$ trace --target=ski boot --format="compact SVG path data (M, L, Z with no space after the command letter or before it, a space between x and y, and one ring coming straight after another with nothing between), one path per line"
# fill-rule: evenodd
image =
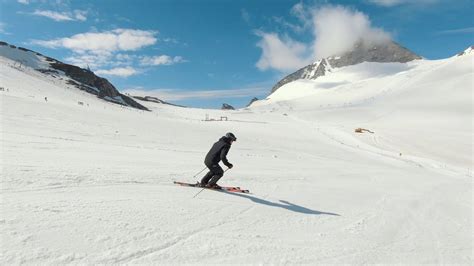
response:
M208 184L204 187L212 189L221 189L221 187L219 185L215 184Z

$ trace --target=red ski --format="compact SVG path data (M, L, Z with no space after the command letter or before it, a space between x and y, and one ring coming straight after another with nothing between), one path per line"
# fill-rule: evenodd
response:
M240 188L241 187L235 187L223 186L220 188L211 188L199 187L197 182L193 184L191 183L181 182L177 181L173 181L173 183L178 185L192 187L209 189L212 190L218 190L216 191L222 190L230 192L247 193L249 193L249 190L245 190Z

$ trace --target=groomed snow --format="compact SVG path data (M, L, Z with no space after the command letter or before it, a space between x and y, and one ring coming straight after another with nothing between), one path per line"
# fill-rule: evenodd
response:
M52 81L29 69L16 69L9 59L0 57L0 97L1 169L2 181L0 230L2 235L1 264L125 263L184 264L377 264L472 264L472 90L473 56L436 61L422 61L373 78L366 76L355 81L321 89L314 93L281 101L272 100L262 101L249 109L227 111L182 108L145 102L154 112L145 112L102 101L91 95ZM235 167L227 172L219 184L240 186L250 190L252 194L234 194L206 190L195 196L199 189L174 186L172 180L194 182L204 174L194 175L202 169L204 156L213 143L229 130L239 138L228 155ZM211 118L228 117L227 122L203 121L207 113ZM354 134L355 127L368 128L376 133ZM298 87L301 82L286 85Z

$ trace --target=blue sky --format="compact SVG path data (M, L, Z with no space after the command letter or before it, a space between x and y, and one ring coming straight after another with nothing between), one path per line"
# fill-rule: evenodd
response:
M340 47L341 43L349 43L355 38L363 36L376 36L392 39L427 59L437 59L449 57L474 44L474 21L470 12L474 9L473 0L377 0L343 1L228 0L133 0L76 1L72 0L0 0L0 39L15 45L26 47L68 63L89 67L99 75L108 78L119 90L141 94L154 95L174 103L197 107L219 108L223 102L239 107L245 106L253 97L264 98L279 79L304 65L344 47Z

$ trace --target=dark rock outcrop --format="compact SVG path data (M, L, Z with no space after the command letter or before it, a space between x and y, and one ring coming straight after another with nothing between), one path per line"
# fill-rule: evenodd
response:
M120 93L107 79L100 77L96 76L91 70L85 69L72 65L66 64L53 59L54 61L50 63L51 68L64 72L66 76L70 77L72 79L77 82L75 86L82 90L95 94L100 98L113 102L121 104L130 106L142 110L148 110L147 108L133 100L133 99L127 96Z
M221 108L223 110L234 110L236 109L232 106L228 104L224 103L223 104Z
M53 69L59 70L65 73L69 77L82 84L87 86L92 87L99 89L98 95L102 97L108 96L112 98L121 95L110 82L104 78L98 77L91 71L71 65L60 62L54 62L50 64Z
M293 81L300 79L315 79L320 76L324 76L326 74L326 70L328 63L326 59L322 59L312 64L300 69L297 71L287 76L281 80L272 88L271 93L275 92L278 89L284 85Z
M131 96L134 98L142 101L155 102L153 103L165 104L180 107L185 107L185 106L173 104L162 100L156 97L150 96L143 96L145 97L139 96Z
M260 100L256 97L255 97L251 99L249 103L248 103L246 107L248 107L253 103L255 103L253 102Z

